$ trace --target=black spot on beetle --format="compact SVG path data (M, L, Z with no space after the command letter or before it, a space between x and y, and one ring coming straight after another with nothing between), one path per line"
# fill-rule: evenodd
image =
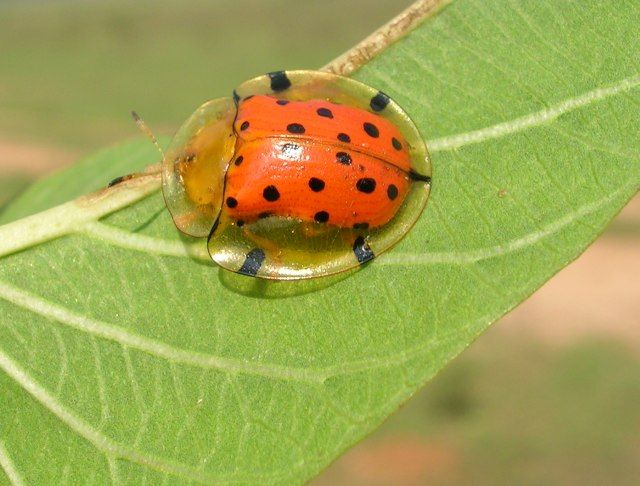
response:
M305 133L305 129L304 126L298 123L292 123L288 125L287 126L287 131L294 134L301 134Z
M315 192L319 192L323 190L325 186L325 182L321 179L313 177L311 179L310 177L308 184L311 190Z
M364 122L363 127L364 131L370 136L376 139L379 135L379 131L377 127L373 124L368 122Z
M276 102L276 104L283 106L288 104L289 102L289 100L283 99L278 99Z
M394 184L390 184L387 189L387 194L390 200L394 200L397 198L398 194L398 188Z
M273 202L278 200L280 196L280 194L277 188L273 185L270 185L265 187L263 191L263 195L264 199L270 202Z
M370 105L373 111L379 112L383 110L390 102L390 98L386 94L380 91L370 100Z
M337 135L337 139L342 142L346 143L350 143L351 140L349 135L345 133L340 133Z
M242 131L243 131L249 128L249 121L245 121L241 124L240 129Z
M392 139L392 145L395 150L399 150L398 151L402 149L402 145L400 141L394 137Z
M373 192L376 187L376 183L375 179L371 178L360 178L356 183L356 187L358 191L369 194Z
M233 197L229 197L226 199L226 203L229 208L233 208L237 207L238 203L238 201Z
M314 220L319 223L326 223L329 219L329 213L326 211L320 211L314 214Z
M268 77L270 78L270 84L271 90L275 92L279 92L287 89L291 86L291 82L287 76L286 71L277 71L268 73Z
M235 163L236 166L242 165L241 164L243 161L243 156L241 155L237 157L234 163Z
M339 152L337 153L336 154L336 158L337 162L342 164L345 165L349 165L352 163L352 159L350 155L346 152Z
M331 110L327 108L322 107L317 109L317 113L319 116L331 119L333 118L333 114Z

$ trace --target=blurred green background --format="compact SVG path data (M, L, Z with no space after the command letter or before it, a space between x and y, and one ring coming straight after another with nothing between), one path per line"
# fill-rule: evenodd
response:
M591 249L482 337L371 437L354 448L317 479L316 484L638 484L640 477L640 221L640 200L634 200ZM195 108L206 99L228 95L236 84L254 75L281 68L318 68L331 60L410 4L409 0L258 0L62 1L0 1L0 208L32 180L98 149L139 134L128 113L135 108L159 135L170 135Z

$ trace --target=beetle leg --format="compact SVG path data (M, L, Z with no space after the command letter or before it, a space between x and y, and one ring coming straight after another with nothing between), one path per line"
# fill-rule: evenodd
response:
M129 174L122 176L117 177L112 180L108 183L107 187L112 187L119 184L123 182L134 178L138 176L139 176L139 174L133 173L134 174Z
M308 221L302 221L300 224L300 230L304 237L309 238L317 237L335 231L335 227L327 225L320 225L316 223Z
M149 166L142 172L138 172L132 173L117 177L108 183L107 187L112 187L117 185L123 182L140 177L156 174L160 173L162 169L160 164L154 164Z
M266 251L273 257L276 262L280 262L281 249L274 243L268 239L258 235L246 226L242 228L244 234L246 238L254 242L259 247Z
M180 227L185 227L187 226L197 218L200 216L196 213L194 212L190 212L181 215L175 218L175 223Z

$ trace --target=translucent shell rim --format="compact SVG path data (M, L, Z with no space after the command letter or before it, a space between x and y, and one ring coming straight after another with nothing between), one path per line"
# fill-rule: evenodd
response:
M162 167L162 187L165 203L177 228L182 232L192 237L207 237L219 215L222 204L222 198L224 187L224 178L235 144L235 135L233 131L233 122L237 107L231 98L218 98L202 104L185 122L176 133L165 152ZM197 201L190 197L185 180L189 175L207 178L207 187Z

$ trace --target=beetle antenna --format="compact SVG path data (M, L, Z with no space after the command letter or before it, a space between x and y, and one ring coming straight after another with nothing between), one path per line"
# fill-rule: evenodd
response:
M164 160L165 155L162 149L159 145L155 136L151 130L138 114L134 111L131 111L131 114L137 126L152 142L158 150Z

